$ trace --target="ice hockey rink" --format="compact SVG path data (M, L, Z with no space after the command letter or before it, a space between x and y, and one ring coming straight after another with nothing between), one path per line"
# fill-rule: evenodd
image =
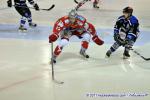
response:
M131 58L126 60L123 59L123 48L121 48L116 52L109 58L105 58L105 52L109 49L113 42L113 29L114 23L118 16L122 15L122 9L127 6L132 6L134 9L134 15L138 17L140 22L140 27L141 33L134 47L135 50L145 57L149 58L150 56L150 6L149 8L150 0L101 0L100 9L93 9L91 2L87 3L82 7L80 9L78 13L86 17L88 21L94 24L100 37L106 42L103 46L99 46L91 42L89 48L87 52L90 56L89 60L84 58L79 55L80 45L80 41L76 37L72 37L69 45L64 48L62 53L57 60L57 64L54 65L55 74L55 78L60 81L64 81L64 84L57 84L52 81L51 69L51 65L49 63L51 56L51 46L48 42L48 37L52 30L53 25L57 19L65 15L72 9L76 6L73 0L38 0L36 1L39 5L40 8L49 8L52 4L56 5L54 9L50 11L39 11L31 10L33 17L33 21L37 23L39 27L32 29L30 27L26 33L22 33L17 30L19 25L19 21L20 17L13 7L11 8L7 8L6 0L0 0L0 9L0 100L150 100L150 61L146 61L131 51ZM59 40L54 43L54 48L56 45Z

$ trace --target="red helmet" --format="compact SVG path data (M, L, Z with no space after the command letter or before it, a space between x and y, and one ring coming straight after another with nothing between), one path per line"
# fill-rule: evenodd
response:
M132 15L133 11L133 8L129 7L126 7L123 9L123 13L128 13Z

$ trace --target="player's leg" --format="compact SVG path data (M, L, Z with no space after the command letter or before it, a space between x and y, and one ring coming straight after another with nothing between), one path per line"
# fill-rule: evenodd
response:
M114 34L114 38L115 42L107 52L106 55L108 57L110 57L111 54L117 50L120 46L124 45L126 36L126 33L122 32L117 33L119 34Z
M124 60L125 59L130 57L129 50L130 52L130 50L133 46L137 38L137 36L132 33L129 33L126 38L127 38L126 42L127 40L127 44L123 47L125 47L123 55Z
M56 63L56 59L60 54L61 53L63 48L69 43L69 39L65 38L62 38L56 47L54 51L52 59L54 63Z
M90 55L86 54L86 51L88 48L91 36L89 33L84 33L82 36L81 46L80 53L81 55L87 58L89 58L89 56Z
M24 14L23 12L23 16L27 18L28 22L30 27L36 27L38 25L32 22L32 15L30 10L26 4L25 7L23 10Z
M32 16L31 12L29 8L27 8L26 11L27 12L26 15L27 13L26 17L28 21L30 27L36 27L37 25L37 24L32 22Z
M60 54L62 51L63 47L64 47L69 43L69 39L72 35L72 33L68 30L66 29L64 30L60 33L61 39L59 43L56 47L54 51L52 59L54 63L56 63L56 59Z
M99 2L99 0L94 0L93 4L93 8L99 8L98 4Z
M117 42L115 42L106 53L106 56L109 57L110 57L110 55L118 49L118 48L122 45Z
M20 25L19 30L24 31L28 30L25 28L26 18L24 15L24 8L22 7L16 7L18 6L15 7L16 11L23 17L20 19Z
M77 6L74 8L77 10L87 2L90 0L84 0L80 2L79 2Z

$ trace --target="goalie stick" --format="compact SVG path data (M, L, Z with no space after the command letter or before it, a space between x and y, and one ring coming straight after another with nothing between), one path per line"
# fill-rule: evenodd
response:
M51 60L52 73L52 81L58 84L63 84L64 82L56 80L55 78L54 67L54 62L52 61L53 59L52 60L53 54L53 43L51 43L51 57L52 55Z
M146 61L149 61L150 59L150 58L146 58L139 53L133 49L131 49L134 53L138 55Z

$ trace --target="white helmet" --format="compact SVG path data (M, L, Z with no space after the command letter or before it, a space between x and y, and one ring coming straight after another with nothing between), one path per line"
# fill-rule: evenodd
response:
M74 9L72 9L69 13L69 15L68 13L69 18L76 18L77 14L77 11Z

